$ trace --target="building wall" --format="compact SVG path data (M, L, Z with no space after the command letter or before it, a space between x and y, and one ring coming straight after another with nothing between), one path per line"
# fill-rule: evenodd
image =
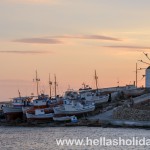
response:
M150 68L147 68L146 71L146 88L150 88Z

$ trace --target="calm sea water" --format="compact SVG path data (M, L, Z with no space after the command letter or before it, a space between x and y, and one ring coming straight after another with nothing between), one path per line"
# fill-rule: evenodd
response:
M56 139L84 139L87 137L90 139L98 139L101 137L110 138L114 139L119 137L127 139L127 138L136 137L141 138L146 137L144 138L150 139L150 130L138 129L131 129L115 128L111 128L89 127L59 127L61 128L55 127L0 127L0 150L91 150L89 149L96 150L127 150L132 149L132 150L136 149L143 150L150 149L150 146L99 146L101 145L96 146L92 145L93 146L65 146L67 145L62 146L58 146L56 143Z

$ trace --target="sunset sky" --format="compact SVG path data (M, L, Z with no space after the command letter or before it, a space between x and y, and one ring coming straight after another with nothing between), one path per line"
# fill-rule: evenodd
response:
M117 86L118 80L120 86L131 84L135 81L135 65L138 60L142 59L149 62L142 52L149 53L150 45L150 1L148 0L96 0L1 0L0 3L0 82L0 101L7 100L12 97L18 96L17 94L18 88L22 95L29 95L33 92L35 93L36 86L33 80L35 77L35 72L37 69L40 80L40 90L48 94L48 84L49 72L51 75L51 80L54 81L54 74L56 74L58 83L58 92L62 93L69 87L76 90L81 87L83 82L84 82L94 88L94 70L97 70L97 74L99 78L99 88L114 86ZM141 79L144 74L145 70L138 72L138 86L145 85L145 79ZM144 68L148 66L138 62L138 68Z

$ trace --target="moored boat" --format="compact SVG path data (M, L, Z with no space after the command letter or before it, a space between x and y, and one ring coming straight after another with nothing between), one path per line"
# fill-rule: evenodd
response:
M54 115L53 118L54 121L61 121L59 122L67 121L71 121L71 117L73 116L63 115Z
M31 102L32 97L16 97L18 98L13 98L12 105L6 106L2 107L3 112L7 120L14 120L18 118L21 118L22 119L23 112L22 111L22 107L25 106L29 106L30 104L30 100Z
M46 95L42 94L38 96L38 99L33 100L33 107L30 108L25 111L27 120L29 121L34 120L52 120L53 116L53 107L58 105L62 103L61 101L54 100L50 100L48 96L49 95Z
M81 99L87 102L94 102L95 104L96 105L97 105L108 102L109 97L108 93L107 95L103 95L100 93L95 92L91 91L92 92L88 91L86 94L86 92L84 93L80 93L81 97Z
M33 113L28 113L28 110L26 113L27 119L30 120L52 120L53 118L54 113L46 113L45 109L35 109L34 115Z
M140 88L136 88L138 89L125 90L123 92L124 96L127 97L132 97L130 96L134 97L139 96L143 94L144 94L145 90L146 89Z
M96 89L92 89L89 85L85 85L85 83L83 83L83 88L81 88L79 89L79 93L81 100L84 100L86 102L94 102L96 106L100 104L108 102L109 98L109 94L104 94L101 92L100 91L98 88L98 77L96 73L96 69L95 71L95 73L94 80L95 78Z
M60 114L73 115L77 115L86 113L94 111L95 107L96 106L92 103L93 104L81 104L81 103L80 101L72 100L64 100L64 104L62 106L54 107L53 109L55 114Z

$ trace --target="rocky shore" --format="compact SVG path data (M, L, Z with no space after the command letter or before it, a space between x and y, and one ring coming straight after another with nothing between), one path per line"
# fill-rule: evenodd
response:
M67 122L57 122L53 121L49 122L40 122L36 121L32 122L27 122L26 120L20 119L8 122L5 118L1 112L0 121L0 126L7 126L28 127L62 127L66 126L68 127L73 126L100 127L118 127L145 128L150 128L150 102L148 98L150 97L150 94L146 94L135 98L133 99L121 99L107 103L103 103L105 104L99 106L92 112L80 118L78 118L78 122L77 123Z
M140 121L150 121L150 110L147 109L147 110L138 109L133 107L134 108L130 108L121 106L119 107L117 107L113 112L113 119L118 119L122 120L126 119L124 120Z

